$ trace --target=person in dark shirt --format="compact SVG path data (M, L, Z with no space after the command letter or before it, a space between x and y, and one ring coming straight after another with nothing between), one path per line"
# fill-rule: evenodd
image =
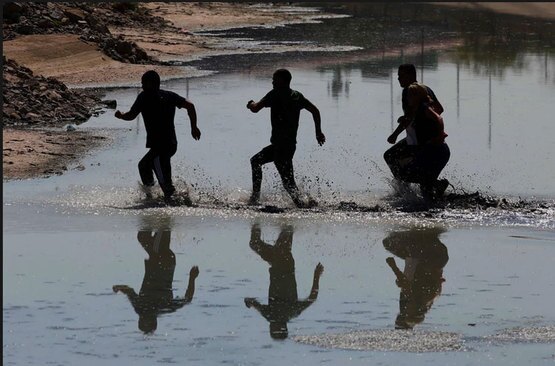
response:
M128 298L135 311L139 315L138 328L145 333L153 333L157 327L157 317L161 314L174 312L192 301L195 289L195 281L199 273L198 267L194 266L190 269L188 286L184 296L174 298L172 288L176 264L175 255L170 248L171 231L162 229L156 231L148 230L139 230L137 237L138 240L149 256L145 261L145 274L139 294L133 289L126 285L113 285L113 292L123 292Z
M295 275L295 263L291 252L293 236L293 228L289 226L283 226L274 246L265 243L261 238L261 231L258 224L254 224L251 229L250 247L264 260L270 264L270 282L268 294L268 304L264 305L254 298L244 298L245 305L249 308L253 307L269 322L270 334L273 339L285 339L288 335L287 323L292 319L298 316L307 308L315 302L318 296L319 288L319 281L324 269L322 264L318 263L314 271L313 283L309 296L303 300L299 300L297 292L297 285Z
M321 119L319 110L299 92L290 88L290 84L292 77L290 72L285 69L280 69L274 72L272 82L274 88L258 102L251 100L247 103L247 108L255 113L266 107L271 108L271 124L272 128L270 144L251 158L253 190L248 204L255 205L259 203L262 178L262 165L274 162L282 180L283 185L297 207L304 207L316 205L315 201L305 202L301 199L295 180L292 161L296 148L296 140L299 123L300 111L304 109L308 110L312 115L315 125L316 139L319 145L324 145L325 137L321 129Z
M146 131L146 147L150 149L139 163L139 170L142 183L147 196L151 196L150 189L154 184L154 172L165 196L166 201L170 201L175 189L173 185L171 173L171 157L177 152L177 139L175 131L174 118L176 108L186 108L190 121L192 137L196 140L200 139L201 133L197 126L197 117L195 108L193 103L173 92L160 89L160 76L153 70L149 70L142 77L142 91L137 97L129 112L123 113L118 110L115 114L116 118L128 121L134 120L141 113L143 117Z
M409 99L408 94L409 86L413 84L417 84L423 87L426 91L429 98L427 104L435 114L439 116L443 113L444 109L432 89L425 85L417 83L416 74L416 67L412 64L401 64L398 70L398 78L400 86L403 88L402 97L402 102L403 116L399 117L398 122L398 126L394 132L388 137L387 141L395 145L384 153L384 159L390 168L396 180L403 182L409 182L406 178L407 165L412 163L418 150L418 141L414 127L412 123L415 117L416 108L409 108ZM438 198L442 196L449 183L447 179L442 179L433 182L433 186L431 190L426 188L424 192L428 198ZM407 137L396 143L398 137L405 129L407 133Z

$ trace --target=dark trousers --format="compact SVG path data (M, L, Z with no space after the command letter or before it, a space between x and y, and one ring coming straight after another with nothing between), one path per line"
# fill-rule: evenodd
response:
M414 158L416 150L416 146L407 144L406 139L402 139L384 153L384 159L389 167L394 177L400 180L406 180L404 172L406 171L406 167Z
M297 186L294 177L293 165L292 161L296 148L295 146L277 146L272 144L264 148L250 159L252 171L253 191L253 196L258 198L260 194L262 178L262 165L272 162L274 163L282 180L283 186L295 202L296 204L299 200L299 195Z
M416 183L427 186L433 185L450 158L450 149L446 143L439 144L417 145L407 145L405 140L402 140L385 152L384 158L391 170L395 178L411 183Z
M170 145L163 148L151 148L147 153L140 161L138 165L140 175L142 183L147 186L154 186L154 173L165 195L170 196L174 193L175 189L172 182L171 171L171 157L176 153L177 145Z

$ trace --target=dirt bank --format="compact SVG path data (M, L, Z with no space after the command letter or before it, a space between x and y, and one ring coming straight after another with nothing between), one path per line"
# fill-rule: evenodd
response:
M85 169L83 165L78 165L78 161L90 150L108 141L107 137L89 133L85 131L76 131L26 130L6 128L3 131L3 168L4 180L15 179L23 179L39 177L47 177L53 175L59 175L69 169Z

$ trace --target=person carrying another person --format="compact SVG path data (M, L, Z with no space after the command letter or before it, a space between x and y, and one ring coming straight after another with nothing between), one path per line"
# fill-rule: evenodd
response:
M387 141L395 145L384 153L384 158L391 170L396 180L408 183L419 183L424 199L431 200L440 198L449 184L447 179L437 180L439 174L449 160L450 152L448 147L444 140L447 135L444 131L443 119L441 115L443 108L431 88L416 82L416 68L411 64L404 64L399 66L398 77L399 83L403 87L402 104L404 115L398 118L399 127L388 137ZM400 133L406 129L407 137L395 143Z

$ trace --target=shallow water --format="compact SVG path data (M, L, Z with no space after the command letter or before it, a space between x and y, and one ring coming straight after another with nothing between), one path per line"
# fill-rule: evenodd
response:
M138 192L136 164L145 151L143 121L121 122L106 113L81 126L111 134L115 143L90 155L82 163L86 170L70 169L64 176L4 183L3 218L3 360L6 365L69 365L181 363L206 364L226 363L239 364L426 364L430 363L512 365L553 363L555 283L551 271L555 253L555 180L551 140L555 129L549 118L555 84L555 62L549 38L531 37L506 43L525 45L509 57L490 44L491 58L485 62L469 47L460 46L448 23L437 40L445 48L424 53L403 51L408 41L400 36L389 54L375 53L374 45L363 40L374 35L354 32L372 19L369 15L328 21L353 36L336 38L337 46L367 47L357 52L243 56L208 60L200 67L209 68L225 60L225 73L164 83L165 87L190 98L197 107L202 137L198 143L190 138L187 115L179 110L176 121L180 149L172 161L179 189L188 189L199 207L169 207L146 204ZM400 63L425 61L418 77L433 88L445 108L446 129L452 156L443 174L455 185L455 193L481 191L481 196L459 200L453 195L449 204L426 211L414 191L401 198L392 195L388 170L382 158L393 122L401 112L396 69ZM291 68L294 86L321 109L327 144L318 148L309 114L302 114L294 166L302 190L320 201L319 209L293 210L271 165L265 168L262 203L279 207L264 211L243 208L250 186L249 158L269 142L269 111L252 114L244 106L249 99L260 99L271 87L271 73L277 65ZM143 314L142 323L124 292L114 293L114 285L126 285L138 294L146 274L155 285L137 303L159 304L162 298L185 295L192 266L200 267L192 301L182 307L180 302L168 303L157 317L155 332L145 334L138 328L153 330L153 319ZM131 88L107 91L106 99L117 99L120 109L128 110L139 90ZM331 30L314 33L322 24L285 27L292 42L303 28L316 44ZM413 291L397 287L396 276L386 260L389 256L407 277ZM307 302L318 262L324 267L316 300ZM282 323L273 326L255 309L253 297L272 324L289 317L287 340L272 338L285 335ZM268 309L269 292L289 298ZM260 35L279 41L276 31L267 29ZM500 28L511 20L497 19ZM271 279L268 260L274 265ZM263 242L276 247L265 250Z

